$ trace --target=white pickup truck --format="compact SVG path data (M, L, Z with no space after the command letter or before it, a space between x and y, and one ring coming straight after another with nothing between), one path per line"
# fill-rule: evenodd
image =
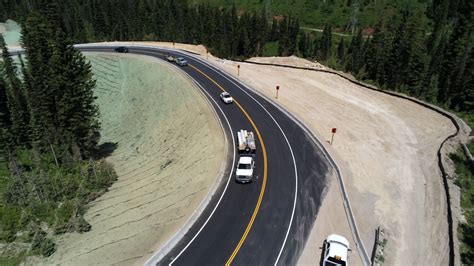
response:
M243 130L241 130L237 132L238 140L238 148L239 152L250 152L254 153L256 151L256 147L255 138L253 132L245 130L241 129Z
M348 266L348 253L351 251L348 240L344 237L336 234L330 234L324 242L324 257L323 266Z
M237 166L236 173L236 181L241 183L245 183L252 182L253 176L253 170L255 167L255 163L253 157L249 155L242 155L239 159Z

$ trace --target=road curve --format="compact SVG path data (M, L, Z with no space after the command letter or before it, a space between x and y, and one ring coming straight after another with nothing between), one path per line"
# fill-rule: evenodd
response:
M161 265L221 265L225 264L246 265L294 265L298 260L320 207L327 174L331 168L323 153L301 127L280 110L263 98L247 89L235 79L192 55L181 51L148 47L130 46L130 52L164 59L165 54L184 57L190 65L180 68L195 82L208 98L224 123L228 119L227 134L231 134L240 129L258 131L255 174L253 183L244 185L234 182L234 166L229 167L224 177L231 180L222 180L219 187L207 207L183 238L159 261L151 260ZM114 46L87 45L78 48L83 51L114 52ZM222 90L229 92L237 100L235 104L225 105L218 98Z

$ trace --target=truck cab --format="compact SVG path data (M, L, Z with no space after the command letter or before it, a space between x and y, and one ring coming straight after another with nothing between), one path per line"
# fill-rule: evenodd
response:
M348 240L344 237L336 234L330 234L324 242L324 259L322 265L325 266L347 266L348 264L347 260L349 251L351 251Z

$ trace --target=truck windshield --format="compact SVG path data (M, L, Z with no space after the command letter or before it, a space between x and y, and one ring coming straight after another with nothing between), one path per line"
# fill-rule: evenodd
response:
M238 167L238 169L251 169L251 165L249 164L239 164Z

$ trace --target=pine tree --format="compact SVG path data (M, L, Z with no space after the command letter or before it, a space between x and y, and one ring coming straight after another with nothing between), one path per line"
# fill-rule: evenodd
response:
M93 157L97 143L99 124L97 120L98 110L94 103L93 89L95 85L90 66L80 52L67 42L60 22L53 17L46 19L42 14L32 14L27 20L23 28L23 43L28 61L25 68L25 83L28 88L28 99L32 112L31 126L34 132L35 148L40 152L45 152L50 150L64 158L72 158L81 159Z
M3 159L2 161L9 161L12 151L15 149L14 145L14 141L12 141L13 135L11 129L12 124L11 121L9 107L8 109L7 90L6 85L3 79L2 75L0 75L0 155ZM0 69L0 73L2 72Z
M302 56L305 57L309 57L310 53L311 55L310 46L310 38L308 33L302 33L300 36L299 42L298 45L298 49Z
M0 49L2 50L3 69L2 73L6 88L6 93L8 100L8 107L12 124L11 128L14 139L17 146L29 146L28 125L29 115L24 92L21 81L18 76L17 69L9 52L2 34L0 34Z
M451 35L449 42L443 54L445 54L440 73L438 102L450 102L451 108L457 108L461 103L458 96L462 93L463 84L466 84L465 78L466 74L466 66L471 53L472 53L474 38L474 16L472 16L474 9L474 2L466 0L462 0L459 4L459 17ZM456 101L451 102L454 98Z
M327 24L326 24L323 31L322 38L321 38L319 50L320 50L320 58L318 58L322 60L326 60L331 56L332 38L332 32L331 25Z
M340 63L344 62L345 56L345 47L344 38L341 38L339 44L338 43L337 54L337 59L339 63Z
M32 143L36 150L40 152L46 149L55 142L56 133L54 120L55 108L54 104L57 97L50 87L50 81L55 77L51 75L51 69L49 63L52 57L51 42L50 36L53 34L49 25L44 17L37 13L32 13L26 20L22 27L22 35L21 39L22 45L25 50L25 55L27 60L26 73L27 80L25 81L27 99L31 114L30 124L31 130Z
M74 156L79 156L82 158L89 158L95 155L95 152L99 138L98 108L94 103L96 98L93 93L95 82L92 78L91 66L80 52L70 45L67 45L62 55L66 61L63 67L64 72L62 73L63 81L62 88L63 92L57 103L58 108L58 127L63 136L71 136L71 142L66 144Z
M361 67L362 67L363 63L363 41L362 30L360 30L356 36L353 36L347 52L347 57L346 70L353 72L358 72Z

